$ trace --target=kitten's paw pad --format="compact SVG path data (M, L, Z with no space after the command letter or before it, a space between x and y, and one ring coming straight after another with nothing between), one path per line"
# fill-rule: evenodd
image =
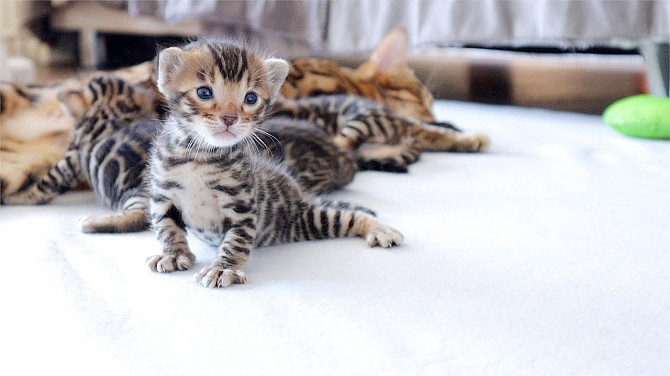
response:
M227 287L234 283L241 284L245 284L247 280L244 271L239 269L225 268L214 266L210 266L202 269L195 277L196 281L200 282L203 286L212 288L219 287Z
M392 227L385 225L379 225L374 229L369 232L366 237L366 241L370 247L378 246L386 248L398 245L402 243L403 239L403 235L397 230Z
M190 252L188 253L165 254L153 256L147 259L147 264L152 271L164 273L172 272L176 270L181 271L189 269L192 265L196 257Z

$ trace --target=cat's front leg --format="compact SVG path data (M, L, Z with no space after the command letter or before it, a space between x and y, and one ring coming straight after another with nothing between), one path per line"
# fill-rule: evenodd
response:
M27 181L24 187L13 193L4 197L0 200L2 204L44 204L49 202L59 195L67 191L79 181L80 172L79 155L77 150L69 150L64 157L60 160L40 179L36 181Z
M162 247L162 254L150 257L147 261L147 264L152 271L161 272L165 272L180 271L189 269L195 260L195 256L189 249L186 237L186 226L182 218L182 214L172 202L167 198L159 194L153 194L150 203L150 215L152 226Z
M389 172L404 173L408 172L408 165L417 161L421 153L420 144L414 139L406 136L400 143L393 145L365 144L360 147L356 150L356 159L360 170L373 170Z
M195 277L203 286L210 287L226 287L234 283L241 284L246 283L246 275L243 269L247 262L250 252L253 247L253 243L256 233L256 229L255 225L251 223L234 226L227 232L222 243L219 247L215 261L209 266L202 269Z

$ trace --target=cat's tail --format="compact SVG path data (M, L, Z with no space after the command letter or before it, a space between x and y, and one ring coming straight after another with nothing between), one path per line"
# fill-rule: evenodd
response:
M99 215L91 215L81 218L79 222L80 229L85 233L122 233L146 231L149 227L149 219L148 215L149 199L142 194L133 193L127 196L122 200L123 204L118 212Z
M81 231L85 233L121 233L145 231L149 228L149 220L145 209L134 209L130 210L122 210L118 212L98 215L90 215L80 219L79 224Z
M370 246L392 247L401 243L404 236L397 230L383 223L375 217L374 212L364 207L344 202L318 199L305 211L298 222L298 226L304 230L307 239L315 239L336 238L354 236L364 238Z

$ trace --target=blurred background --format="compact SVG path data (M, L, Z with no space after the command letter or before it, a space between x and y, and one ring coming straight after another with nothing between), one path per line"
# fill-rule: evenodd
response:
M410 36L410 65L437 98L536 107L600 114L613 100L640 93L668 94L668 42L670 38L670 1L664 0L390 0L259 0L237 1L195 0L37 1L0 0L1 29L0 60L3 80L46 84L83 70L110 69L136 64L153 58L159 46L178 44L201 35L215 35L240 38L285 58L316 56L329 58L347 66L356 66L366 59L385 34L397 26L405 26Z

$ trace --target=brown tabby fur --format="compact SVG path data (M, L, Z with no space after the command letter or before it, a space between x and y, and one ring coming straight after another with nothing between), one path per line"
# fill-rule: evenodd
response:
M351 94L366 97L384 104L400 116L434 123L435 118L431 111L433 100L431 93L417 78L407 64L408 38L404 28L396 28L385 37L368 61L354 69L342 67L330 61L321 59L300 59L293 61L289 74L281 89L282 96L290 99L325 94ZM59 93L71 90L87 80L85 76L47 87L25 87L9 84L0 84L2 95L0 102L0 183L4 194L18 190L23 185L41 174L63 157L74 127L57 99ZM402 140L399 145L361 149L361 154L366 154L368 158L394 158L403 153L403 144L418 142L422 150L483 151L488 147L489 141L485 135L463 133L457 137L445 137L443 129L429 125L418 125L409 130L412 140ZM147 62L113 72L130 83L144 83L153 87L158 111L161 97L156 88L155 62Z
M407 64L408 38L406 30L400 27L393 30L385 37L369 59L356 69L342 67L330 61L319 59L301 59L293 61L289 74L281 90L282 97L292 99L327 94L345 94L362 96L380 102L402 117L418 120L428 123L413 122L407 133L411 139L404 139L395 145L388 145L382 148L365 148L358 151L368 159L393 159L407 151L403 145L417 143L421 150L478 152L487 150L489 143L488 137L482 134L445 132L444 127L455 129L450 124L438 123L431 111L433 100L431 93L419 80ZM338 145L345 148L353 148L350 143L335 139Z
M64 156L70 142L74 129L73 119L68 114L59 97L66 93L80 90L91 75L82 75L50 85L43 86L0 83L0 186L4 196L20 190L35 179L43 174ZM153 62L146 62L132 67L116 70L115 74L130 83L153 87Z
M431 111L433 96L414 74L407 64L408 38L406 30L400 27L393 30L384 38L370 58L356 69L343 67L325 59L298 59L293 61L289 74L281 90L281 94L287 98L297 98L325 94L348 94L362 96L384 104L401 116L432 122L436 120Z

